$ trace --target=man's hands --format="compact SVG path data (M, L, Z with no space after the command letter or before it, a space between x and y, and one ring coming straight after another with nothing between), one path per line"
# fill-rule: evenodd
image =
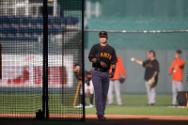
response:
M94 63L98 62L97 61L97 58L92 58L91 62L92 61Z
M96 59L98 58L93 58L90 60L94 63L98 63L99 61L99 63L102 68L106 68L107 66L107 65L104 61L100 61Z
M153 77L146 82L148 83L151 88L155 82L155 77Z
M113 78L114 76L114 72L110 72L109 74L109 78Z
M147 82L150 86L151 88L155 87L156 83L155 85L155 79L158 73L156 72L155 72L152 78L147 81L149 82Z
M112 65L112 69L110 73L109 74L109 78L113 78L114 77L115 69L115 65Z
M130 59L132 63L133 62L134 62L141 65L143 64L143 61L137 59L133 57Z
M100 62L101 67L106 68L107 66L107 64L105 62L101 61Z

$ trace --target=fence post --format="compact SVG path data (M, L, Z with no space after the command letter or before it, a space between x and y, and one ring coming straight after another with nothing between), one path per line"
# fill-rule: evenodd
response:
M85 60L84 53L85 44L84 41L85 41L84 38L84 26L85 28L84 23L84 16L85 10L84 12L85 8L85 0L82 0L81 5L82 3L81 7L82 6L81 10L82 12L82 25L81 29L82 27L81 33L82 31L82 44L81 42L82 46L81 52L82 50L81 54L82 58L81 62L82 60L82 91L83 95L82 93L83 99L82 97L83 101L82 99L83 105L83 110L82 108L83 112L83 120L85 120L85 85L84 87L85 81L85 63L84 58Z
M49 118L48 101L48 0L43 0L43 87L42 85L43 89L42 87L43 90L42 95L43 93L42 105L44 118L47 119Z

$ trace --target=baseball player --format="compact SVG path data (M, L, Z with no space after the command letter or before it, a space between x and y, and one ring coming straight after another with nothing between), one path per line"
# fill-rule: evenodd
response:
M172 79L172 105L175 106L176 106L177 98L177 92L179 91L183 91L183 72L185 64L185 62L181 57L182 52L181 50L177 50L175 54L175 57L171 64L170 68L169 69L169 74L171 75Z
M84 83L85 89L85 93L88 97L89 95L90 101L90 102L89 106L86 106L86 108L91 108L95 107L93 105L94 93L94 89L93 84L91 79L92 75L91 77L91 72L87 71L85 73L85 85ZM82 74L80 65L75 63L73 66L73 71L77 80L77 81L81 81L82 79ZM75 105L75 108L80 108L84 105L81 104L83 104L82 100L83 102L83 95L82 88L83 87L79 86L79 103L76 107Z
M131 58L131 61L141 65L145 68L145 75L144 77L145 81L145 85L147 92L148 100L148 104L152 106L156 103L156 86L158 81L159 67L159 63L156 58L156 54L154 50L149 50L147 53L147 60L143 61L137 60L139 59Z
M75 63L73 66L73 70L75 77L78 82L81 81L82 81L82 73L81 68L79 64ZM78 91L79 89L79 105L74 107L79 108L81 108L83 103L82 100L83 102L83 98L81 86L80 84Z
M92 79L92 72L90 71L86 71L85 76L86 77L85 80L85 93L88 98L89 96L89 102L90 102L89 106L86 106L86 108L93 108L94 106L93 99L94 101L94 89Z
M122 57L120 56L117 57L116 69L114 75L114 77L110 79L110 82L108 94L108 104L113 104L113 94L114 96L113 92L114 90L115 94L117 103L117 105L122 105L121 90L120 91L121 86L121 82L122 84L125 80L126 75L126 71L124 67Z
M108 35L106 31L101 31L99 34L99 43L94 45L91 49L88 57L90 62L92 62L93 69L92 74L92 79L94 87L95 94L96 108L97 112L97 116L99 120L105 120L104 113L106 105L108 89L109 87L109 78L112 78L115 71L115 67L117 60L115 49L112 47L107 43L108 37ZM109 71L110 67L112 67L112 71L110 74Z

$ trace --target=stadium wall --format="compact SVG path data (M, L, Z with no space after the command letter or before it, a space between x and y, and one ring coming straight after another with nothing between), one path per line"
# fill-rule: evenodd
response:
M93 44L98 43L98 32L95 32L95 30L99 31L101 30L114 31L118 32L109 32L109 43L116 49L118 54L122 55L125 67L127 71L127 78L125 83L122 88L123 93L133 93L131 94L145 93L145 87L143 78L144 74L144 69L137 65L130 62L130 58L133 56L141 59L145 59L145 53L147 50L154 49L157 53L157 58L160 63L160 73L159 82L157 88L157 92L161 94L166 94L171 93L171 83L170 77L168 73L168 68L170 65L171 61L174 57L174 52L178 49L183 49L183 57L186 62L184 77L185 76L184 84L185 86L185 90L188 90L188 83L187 79L188 75L188 67L187 63L188 57L188 46L187 42L188 38L188 17L187 19L188 7L187 9L188 1L186 0L117 0L86 0L86 24L87 22L86 28L87 32L85 32L85 51L86 69L90 69L91 65L87 58L89 51ZM158 33L163 30L169 30L174 32L168 33ZM138 31L134 33L126 33L126 31ZM148 30L155 32L152 33L143 32ZM176 32L176 30L185 30L185 32ZM140 33L139 31L144 31Z

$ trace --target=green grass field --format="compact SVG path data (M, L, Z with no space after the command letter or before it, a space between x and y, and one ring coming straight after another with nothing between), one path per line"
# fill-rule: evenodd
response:
M169 96L163 95L157 96L157 102L155 106L148 106L147 103L147 99L145 95L125 95L124 97L123 95L123 99L124 105L122 106L112 105L108 105L106 109L106 113L109 114L119 114L136 115L188 115L188 108L178 108L170 107L171 101L171 97ZM95 112L95 108L91 109L86 109L88 115L89 114L94 114Z
M108 104L106 111L107 114L118 114L139 115L150 115L148 114L155 115L188 115L188 108L174 108L169 106L171 103L171 97L166 95L163 95L157 96L157 102L155 106L148 106L147 103L147 99L145 95L124 95L123 98L124 105L122 106L111 105L109 106ZM36 112L37 110L41 108L42 103L41 99L41 95L33 94L25 95L27 94L0 94L0 114L9 113L31 114ZM62 102L62 98L60 94L59 95L55 94L51 94L49 97L49 107L50 113L77 113L81 112L81 109L77 109L73 108L72 103L72 98L63 103ZM95 108L90 108L92 109L86 109L86 113L89 114L95 114Z

